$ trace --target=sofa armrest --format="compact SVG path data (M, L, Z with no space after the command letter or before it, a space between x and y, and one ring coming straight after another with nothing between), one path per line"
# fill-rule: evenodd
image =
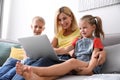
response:
M103 41L104 46L109 46L117 44L120 44L120 33L115 33L113 34L105 34L105 39Z
M20 47L22 46L20 44L15 41L7 40L0 39L0 66L2 66L2 65L6 60L9 56L11 51L11 47L21 48Z

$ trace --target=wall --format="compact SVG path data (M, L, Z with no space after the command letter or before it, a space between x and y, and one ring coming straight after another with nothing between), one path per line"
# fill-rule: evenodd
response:
M45 33L47 34L51 41L54 35L54 16L57 9L62 6L67 6L71 8L75 15L78 21L79 21L79 18L86 14L99 15L103 20L103 24L105 33L119 33L120 18L119 13L120 15L120 5L113 6L97 9L89 11L83 12L79 12L78 8L79 6L79 0L5 0L5 3L4 8L5 8L3 16L3 28L4 32L2 32L2 38L16 40L18 39L16 38L28 36L32 35L31 28L30 30L31 20L32 18L37 15L44 17L46 22L46 28L44 32Z
M100 16L102 19L104 32L107 34L112 33L120 33L120 14L119 16L120 12L120 4L116 5L115 5L107 7L97 9L84 12L81 12L76 16L81 17L86 14L91 14L95 16Z

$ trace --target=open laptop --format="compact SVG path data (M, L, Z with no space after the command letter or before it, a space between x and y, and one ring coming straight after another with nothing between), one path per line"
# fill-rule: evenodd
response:
M60 59L59 59L57 55L53 49L53 47L52 47L48 38L47 35L43 34L45 35L38 35L29 37L19 38L18 40L22 46L26 53L28 57L29 57L33 59L37 59L43 57L49 58L57 61L65 61Z

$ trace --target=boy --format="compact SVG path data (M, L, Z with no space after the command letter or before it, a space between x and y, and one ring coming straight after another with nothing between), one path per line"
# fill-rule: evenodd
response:
M16 71L15 66L17 61L20 61L14 57L14 59L11 55L0 69L0 80L7 80L5 79L10 80L11 80L16 73ZM32 20L31 28L33 32L34 35L42 35L40 34L44 31L45 27L44 28L45 24L45 20L41 17L39 16L35 16ZM27 60L24 62L29 62L27 64L31 64L35 62L35 60L33 61L30 60L30 62L28 57ZM26 57L27 56L24 57L25 59Z

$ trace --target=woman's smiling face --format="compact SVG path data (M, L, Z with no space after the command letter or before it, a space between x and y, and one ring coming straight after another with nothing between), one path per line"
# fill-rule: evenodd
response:
M63 29L67 29L70 28L72 19L70 19L72 18L64 13L60 13L60 15L58 17L58 21L59 25L61 25Z

